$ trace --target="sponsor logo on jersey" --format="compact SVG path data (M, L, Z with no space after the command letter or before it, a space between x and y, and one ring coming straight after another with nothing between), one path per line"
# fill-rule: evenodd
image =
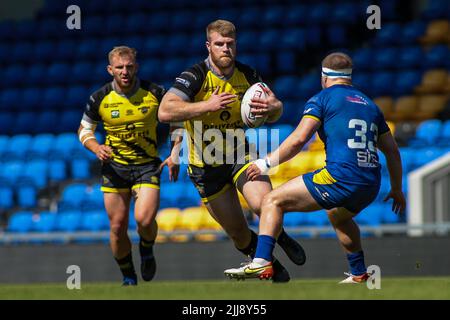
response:
M369 104L362 96L356 95L354 96L348 96L347 95L346 100L352 103L363 104L363 105L367 105Z
M231 117L231 113L228 111L222 111L220 115L220 119L223 121L228 121Z
M111 110L111 118L119 118L120 116L120 111L118 110Z
M134 115L134 111L131 109L127 109L126 111L126 115L129 116Z
M313 108L309 108L305 110L304 110L303 114L306 114L313 110Z
M176 82L180 83L181 84L187 88L189 88L191 84L191 82L185 79L177 77L175 81Z
M147 107L142 107L138 109L143 113L141 114L146 114L148 112L149 108Z

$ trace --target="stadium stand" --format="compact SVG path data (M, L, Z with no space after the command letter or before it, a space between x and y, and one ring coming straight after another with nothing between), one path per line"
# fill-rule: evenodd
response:
M435 159L450 150L450 119L437 117L448 107L450 91L450 29L448 4L447 0L428 0L420 10L398 10L401 1L377 1L383 9L383 26L378 32L365 29L366 9L370 1L304 1L285 0L276 5L263 1L190 1L83 1L83 32L60 28L59 14L64 12L70 1L47 0L31 21L0 21L0 60L5 67L6 80L1 83L0 103L0 224L9 233L103 231L109 229L99 185L99 166L94 156L82 148L76 134L84 106L91 92L109 79L105 69L107 52L115 45L124 44L136 47L141 61L141 75L169 87L179 71L205 57L203 29L208 22L219 17L231 19L238 26L239 60L254 65L284 103L284 114L278 123L265 126L260 129L277 129L281 143L299 122L306 100L320 90L318 59L331 50L346 48L355 61L354 83L373 98L393 125L405 167L405 174ZM161 177L161 208L156 219L162 232L157 241L184 241L189 238L165 236L176 231L218 230L219 226L206 212L194 187L186 176L186 166L182 165L178 183L169 183L166 170ZM274 187L301 174L324 166L323 144L316 138L296 157L282 166L272 177ZM402 222L406 219L395 217L382 199L389 189L386 167L381 158L384 167L382 187L378 199L355 219L363 225L377 226ZM322 212L318 214L293 213L285 216L285 227L324 226L327 216ZM215 240L219 238L208 234L194 238L201 241ZM270 146L272 135L256 137ZM168 144L160 146L161 155L168 154ZM186 11L174 11L180 4L188 6ZM136 224L131 214L130 229L135 228ZM96 135L101 142L103 136L99 131ZM242 196L243 207L248 208Z

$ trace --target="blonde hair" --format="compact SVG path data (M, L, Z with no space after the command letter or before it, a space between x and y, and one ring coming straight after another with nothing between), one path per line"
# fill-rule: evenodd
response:
M115 47L109 52L108 57L109 63L111 64L113 57L118 55L119 56L130 56L134 59L132 60L136 60L136 57L137 53L136 49L125 46L118 46L116 47Z
M210 39L210 35L212 32L216 32L220 34L222 36L227 37L236 38L236 29L233 23L229 21L220 19L215 21L214 21L209 24L206 29L206 34L208 42Z
M328 55L323 59L322 63L322 67L323 67L335 70L346 69L350 69L353 67L353 63L351 58L347 54L340 52L336 52Z

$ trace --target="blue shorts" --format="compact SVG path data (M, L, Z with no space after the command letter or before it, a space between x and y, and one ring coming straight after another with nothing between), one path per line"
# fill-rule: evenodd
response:
M310 193L320 206L328 210L333 208L342 207L354 213L358 213L368 206L377 196L380 188L380 184L368 185L363 185L340 182L335 180L329 173L326 168L322 168L313 172L303 175L303 180Z

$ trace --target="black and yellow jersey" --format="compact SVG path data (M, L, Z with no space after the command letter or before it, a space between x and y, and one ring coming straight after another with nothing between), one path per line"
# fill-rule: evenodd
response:
M157 119L158 108L165 90L156 84L138 79L136 82L135 87L129 95L120 94L114 90L114 83L110 82L92 94L88 103L87 103L85 112L83 116L83 120L95 123L102 121L106 134L106 140L105 144L112 148L112 157L113 161L123 164L141 164L146 163L158 158L157 143Z
M205 130L212 129L219 129L222 133L224 142L222 151L225 158L228 153L235 152L237 145L227 147L225 138L227 129L244 129L244 124L241 118L241 113L240 109L241 101L247 89L253 84L262 80L255 70L246 65L236 61L233 73L228 77L221 77L216 74L210 65L208 58L183 72L176 79L172 87L169 91L177 95L186 101L192 102L196 102L208 100L218 85L219 89L218 94L225 92L237 95L238 99L233 103L229 105L229 109L206 113L200 116L184 122L184 126L187 131L189 139L188 143L189 151L189 164L201 167L206 166L204 154L201 154L207 145L202 138L202 146L196 146L194 142L196 137L204 137ZM216 166L221 164L207 163L209 165Z

